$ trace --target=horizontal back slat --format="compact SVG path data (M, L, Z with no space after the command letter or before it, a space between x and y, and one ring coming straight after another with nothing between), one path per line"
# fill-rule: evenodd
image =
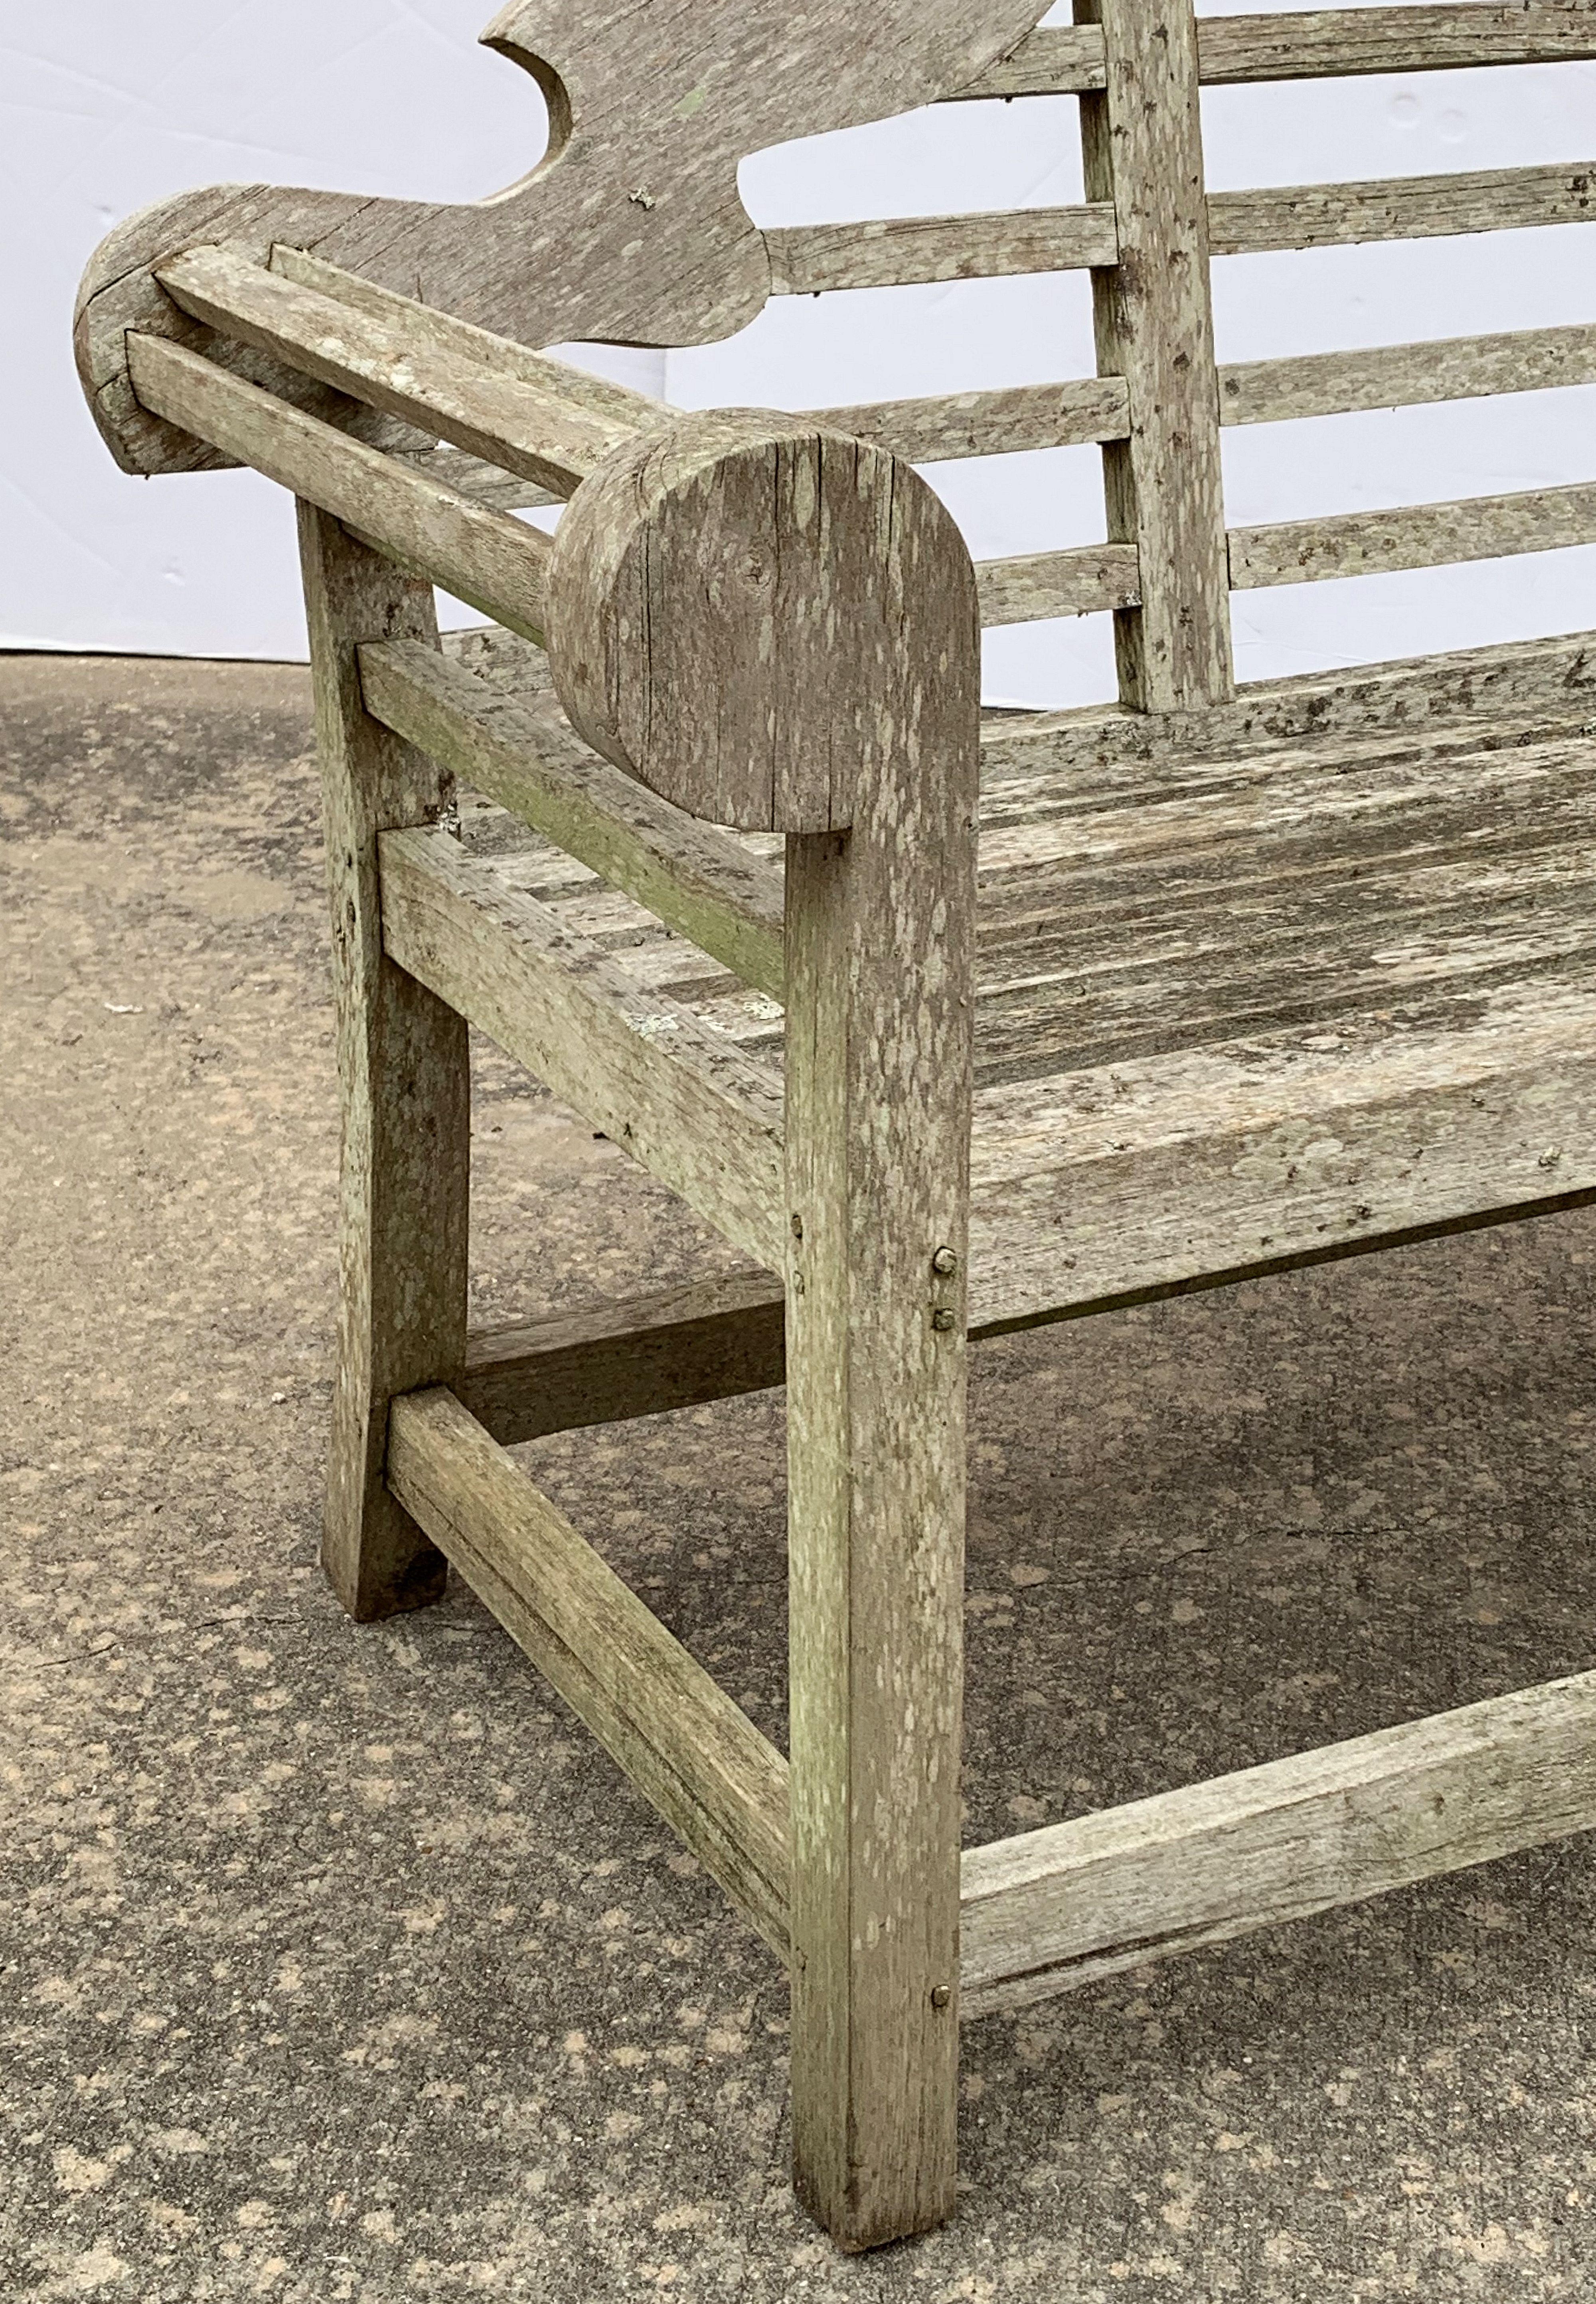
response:
M764 235L771 259L773 293L797 294L1110 266L1118 260L1118 240L1113 207L1106 202L1072 208L986 212L967 216L908 218L770 229Z
M1109 543L976 563L975 570L982 624L987 627L1136 606L1140 601L1140 555L1135 543Z
M1305 13L1201 19L1197 27L1200 77L1204 84L1218 85L1596 59L1596 11L1567 5L1492 5L1467 0L1467 4L1323 10ZM1049 28L1033 32L1013 53L946 101L1089 92L1104 86L1103 48L1098 26Z
M1596 382L1596 326L1575 325L1484 336L1430 341L1224 366L1219 371L1221 421L1229 427L1420 404L1492 394L1521 393Z
M1596 484L1575 485L1234 529L1227 534L1229 587L1244 590L1536 553L1596 542ZM1141 598L1141 558L1135 546L1104 544L975 563L984 626L1071 616L1133 606Z
M1596 326L1572 326L1221 365L1218 371L1220 421L1233 427L1573 386L1596 382ZM1102 443L1128 435L1128 397L1124 379L1112 376L1003 389L834 406L800 412L920 464ZM530 507L559 501L556 495L455 451L440 449L412 458L438 478L482 501Z
M1232 586L1247 589L1418 568L1579 546L1596 541L1596 484L1577 484L1440 504L1345 514L1231 530L1229 539Z
M818 421L866 439L912 462L930 462L1096 443L1126 436L1129 425L1127 390L1122 377L1106 377L1057 383L809 411Z
M1596 57L1596 12L1569 5L1493 5L1465 0L1465 4L1326 10L1304 13L1199 20L1199 67L1203 83L1216 85L1583 60Z
M1212 252L1216 255L1242 254L1481 233L1596 220L1596 162L1296 186L1275 186L1211 194L1208 204Z
M1212 194L1207 203L1212 254L1236 255L1463 234L1596 220L1595 163L1253 189ZM1077 207L768 229L774 293L790 295L1114 266L1119 257L1118 233L1111 204L1094 202Z

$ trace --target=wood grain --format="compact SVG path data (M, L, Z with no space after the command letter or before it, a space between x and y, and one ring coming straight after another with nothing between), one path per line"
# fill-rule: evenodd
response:
M958 1889L965 1459L964 1270L971 1064L971 951L979 710L976 605L967 551L938 501L901 466L885 490L862 497L854 517L885 540L857 614L895 639L878 653L874 716L859 720L853 822L848 833L791 834L787 843L787 1128L790 1622L794 1874L792 2071L795 2175L799 2193L846 2248L866 2248L936 2223L953 2209L956 2150Z
M1410 1019L1386 1009L1290 1024L1162 1056L1133 1057L987 1089L978 1097L973 1162L971 1321L990 1329L1137 1298L1356 1248L1596 1189L1596 1063L1589 1055L1596 1014L1588 951L1566 973L1464 988Z
M1137 548L1138 603L1115 611L1116 651L1121 700L1138 710L1164 711L1226 701L1233 690L1222 492L1195 25L1191 0L1077 0L1077 19L1102 22L1106 53L1105 90L1081 98L1080 121L1087 198L1112 200L1118 224L1119 262L1093 275L1098 369L1125 377L1129 402L1129 436L1103 448L1108 538Z
M760 412L722 411L683 418L665 434L645 436L612 456L570 504L556 542L549 589L549 655L558 690L575 729L605 757L688 813L745 830L836 830L850 823L861 758L878 742L882 693L898 676L899 593L887 579L897 500L932 501L923 480L878 449L794 419Z
M1596 56L1596 13L1578 4L1482 4L1480 0L1462 0L1462 4L1319 10L1296 13L1199 19L1197 30L1201 80L1212 85L1583 60ZM1085 92L1104 86L1104 54L1094 26L1039 29L948 101Z
M269 250L270 273L326 298L397 338L419 356L526 385L577 406L615 437L671 419L671 409L649 395L562 360L555 360L447 311L382 286L301 250L278 243Z
M646 1296L551 1315L523 1327L479 1333L468 1339L465 1372L453 1387L461 1402L497 1443L508 1447L556 1432L670 1411L783 1384L785 1372L784 1286L770 1274L753 1272L690 1283Z
M1094 443L1124 436L1128 428L1128 395L1122 377L1108 377L1051 384L849 405L806 412L815 425L864 439L908 461L923 462Z
M448 1390L439 1387L394 1401L386 1473L395 1495L777 1952L787 1957L789 1892L787 1764L734 1703Z
M791 295L1080 268L1114 264L1118 248L1114 206L1101 199L1087 207L1011 210L768 229L764 236L770 255L772 294Z
M1574 61L1596 57L1596 12L1583 4L1482 4L1481 0L1462 0L1462 4L1345 8L1269 15L1208 18L1198 24L1202 80L1208 85Z
M196 436L214 443L375 542L399 565L445 588L511 629L535 639L541 636L551 541L538 530L456 493L410 465L342 432L182 347L154 337L136 337L129 344L130 370L142 403Z
M967 2015L1026 2004L1127 1968L1354 1902L1596 1826L1596 1672L1527 1689L973 1850L962 1859L963 1996Z
M1097 545L978 563L975 570L982 624L986 627L1135 606L1142 597L1139 549L1134 542Z
M1487 716L1525 731L1596 724L1596 631L1513 642L1244 684L1230 705L1165 716L1140 715L1112 705L1007 716L986 729L983 745L983 782L1029 777L1049 770L1091 771L1137 762L1154 768L1262 750L1313 737L1335 743L1394 730L1441 726Z
M782 984L782 898L779 878L726 835L686 816L599 758L575 738L551 696L542 704L521 705L432 650L392 647L362 651L361 677L368 711L477 789L494 798L753 986L779 1000Z
M1374 512L1345 513L1232 530L1229 538L1230 581L1238 589L1326 580L1571 547L1596 540L1596 483L1574 485Z
M641 995L605 954L563 928L546 908L462 854L459 843L442 833L401 833L380 843L384 943L391 957L492 1038L758 1262L778 1269L785 1250L781 1180L781 1097L780 1084L672 1001Z
M786 0L741 0L736 7L705 7L701 0L651 0L648 7L595 11L583 0L511 0L486 31L487 43L535 77L550 103L551 142L545 158L508 191L481 203L452 206L263 185L211 187L148 208L114 228L97 251L80 290L75 337L85 392L114 453L131 470L184 470L222 459L142 411L128 385L124 343L129 329L195 341L195 324L173 308L151 268L200 243L225 243L263 264L275 246L292 247L527 346L599 341L667 345L710 342L748 325L769 295L770 255L738 195L738 164L755 150L908 111L969 81L1034 24L1038 0L877 0L869 15L868 69L838 68L858 29L832 4L796 16Z
M163 265L156 275L162 286L188 314L355 398L442 436L460 449L565 496L613 449L638 430L637 421L596 412L587 405L579 374L560 362L523 354L519 375L433 340L439 332L413 326L412 315L426 318L426 309L402 298L388 300L398 309L382 317L218 248L201 248Z
M1031 32L1006 56L989 65L975 80L951 93L944 101L1002 98L1041 94L1079 93L1103 88L1107 72L1102 27L1092 23L1040 29Z
M1596 381L1596 326L1575 325L1495 335L1422 342L1223 366L1219 372L1221 423L1242 425L1584 385Z
M1508 230L1596 220L1596 163L1268 188L1212 194L1207 204L1212 253L1220 256Z
M324 1524L323 1565L343 1605L360 1622L424 1605L443 1593L444 1561L384 1486L383 1463L390 1396L459 1375L465 1357L469 1146L469 1072L465 1025L450 1009L383 954L376 841L384 829L433 821L451 801L452 775L373 721L363 710L356 655L362 639L393 636L436 645L432 592L401 576L312 505L300 505L300 531L326 842L341 1115L338 1344Z
M1178 229L1187 247L1171 302L1188 304L1195 291L1198 241L1205 212L1209 253L1219 256L1515 229L1596 219L1596 163L1290 186L1201 194L1200 150L1184 164L1157 158L1142 175L1144 206L1139 219L1122 191L1109 199L1100 172L1088 172L1088 202L1081 208L1001 211L777 228L767 231L774 294L800 294L1125 264L1131 229L1177 228L1168 205L1178 184L1183 192ZM1185 105L1162 97L1139 109L1132 100L1124 120L1148 141L1167 139L1188 111ZM1172 69L1175 53L1160 43L1144 52L1142 68ZM1124 0L1102 0L1107 24L1119 6L1134 31L1143 15ZM1113 89L1083 97L1083 132L1101 141L1087 122ZM1183 58L1181 73L1196 94L1195 69ZM1178 241L1171 240L1165 259L1173 263Z

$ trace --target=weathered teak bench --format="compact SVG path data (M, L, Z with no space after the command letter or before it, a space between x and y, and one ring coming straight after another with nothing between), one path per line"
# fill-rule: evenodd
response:
M850 2247L929 2226L953 2206L958 2020L1596 1823L1596 1673L1510 1695L964 1853L959 1828L965 1339L1576 1204L1596 1196L1595 634L1241 689L1232 682L1228 590L1541 549L1596 538L1596 487L1570 487L1226 531L1220 427L1596 379L1596 326L1215 368L1208 256L1555 224L1594 215L1592 172L1566 166L1203 196L1198 83L1596 56L1596 14L1581 5L1411 6L1194 22L1186 0L1083 0L1074 29L1034 30L1038 0L894 0L793 13L783 0L651 0L605 22L573 0L528 0L489 33L549 95L554 154L499 202L464 210L256 188L197 193L122 226L96 257L80 311L82 372L106 439L135 472L250 463L299 496L331 871L344 1122L343 1304L325 1561L345 1605L365 1619L433 1601L452 1561L791 1968L797 2181L816 2214ZM791 1759L774 1749L505 1453L518 1440L776 1384L790 1401ZM801 414L674 412L522 347L572 340L701 343L749 321L769 295L1089 267L1101 370L1093 379ZM500 1335L467 1335L468 1021L481 1028L747 1253L749 1275ZM1089 199L1082 208L759 232L738 202L736 163L752 148L941 99L1078 94ZM973 568L916 462L1081 441L1102 444L1108 542ZM1119 706L979 721L978 626L1099 609L1116 619ZM509 859L460 836L456 779L536 829ZM438 652L433 581L497 620L485 639ZM556 541L510 516L568 498Z

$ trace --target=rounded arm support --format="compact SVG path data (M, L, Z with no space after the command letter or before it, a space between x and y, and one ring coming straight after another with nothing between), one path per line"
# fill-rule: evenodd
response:
M893 783L942 691L967 689L978 649L978 613L971 558L950 514L914 470L881 450L794 417L737 411L688 416L619 448L578 490L559 527L547 586L547 640L555 684L574 726L603 755L689 814L741 829L817 834L852 826L862 792Z

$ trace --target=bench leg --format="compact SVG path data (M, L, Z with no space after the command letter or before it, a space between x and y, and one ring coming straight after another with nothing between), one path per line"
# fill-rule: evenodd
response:
M969 1012L964 860L952 865L952 897L906 923L884 909L895 866L866 832L788 840L787 1166L790 1229L788 1313L793 1883L792 2070L795 2181L801 2199L846 2248L863 2249L933 2226L952 2213L956 2161L965 1433L965 1316L969 1087ZM948 894L935 839L926 838L925 882ZM920 966L934 945L946 970Z
M300 534L324 794L342 1113L339 1340L323 1550L325 1571L350 1615L366 1622L429 1604L443 1594L445 1560L389 1492L384 1478L388 1402L394 1394L458 1379L465 1363L470 1085L465 1021L383 955L376 858L377 832L435 820L451 794L452 777L364 713L355 650L363 640L436 638L431 587L406 577L316 508L300 504Z

